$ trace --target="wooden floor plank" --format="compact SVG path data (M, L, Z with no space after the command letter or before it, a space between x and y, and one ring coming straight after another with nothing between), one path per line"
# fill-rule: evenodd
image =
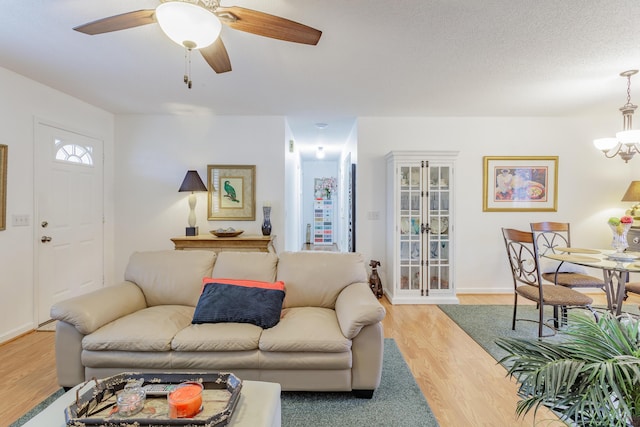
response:
M519 420L515 416L515 407L517 400L515 382L506 377L506 371L485 351L435 305L391 305L384 297L381 301L388 312L383 322L385 337L394 338L435 415L441 427L475 426L500 427L534 426L532 415ZM34 332L0 346L0 427L9 425L34 406L58 389L55 370L54 332ZM461 304L513 304L513 294L493 295L458 295ZM565 425L548 411L540 411L536 419L537 426L560 426ZM600 294L593 294L595 303L604 304L604 297ZM628 301L640 304L640 297L633 294Z

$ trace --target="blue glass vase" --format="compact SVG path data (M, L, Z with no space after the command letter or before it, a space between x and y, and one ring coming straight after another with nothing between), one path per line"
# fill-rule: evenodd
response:
M272 226L270 220L270 215L271 207L263 207L263 214L264 218L261 229L264 236L268 236L271 234Z

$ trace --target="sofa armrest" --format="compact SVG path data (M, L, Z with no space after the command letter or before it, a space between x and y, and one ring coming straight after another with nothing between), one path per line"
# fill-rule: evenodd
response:
M380 322L385 317L386 313L384 308L372 293L368 283L358 282L345 287L338 296L335 307L336 315L342 332L345 337L352 340L360 331L363 327Z
M124 282L120 284L99 289L89 293L53 304L50 311L51 318L71 324L83 335L90 334L105 324L146 307L146 301L140 288L132 282Z

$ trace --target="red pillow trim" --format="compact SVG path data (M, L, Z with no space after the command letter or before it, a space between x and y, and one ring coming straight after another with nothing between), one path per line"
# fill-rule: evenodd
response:
M205 277L202 281L202 287L201 292L204 290L204 286L208 284L223 284L239 286L245 287L278 290L284 291L285 285L283 281L271 282L267 282L251 280L228 279L224 278L215 278Z

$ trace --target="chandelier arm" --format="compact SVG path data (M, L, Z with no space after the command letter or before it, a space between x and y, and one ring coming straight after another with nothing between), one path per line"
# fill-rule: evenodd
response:
M617 146L609 150L602 150L606 158L613 158L622 152L622 144L619 143Z
M626 103L618 109L622 113L623 119L623 131L616 133L617 145L609 149L605 149L610 145L608 140L614 138L601 138L603 141L594 140L595 147L604 146L605 148L601 149L606 158L613 158L619 155L626 163L633 158L636 154L640 154L640 142L636 142L640 138L638 134L640 131L634 130L632 126L632 118L635 110L639 107L631 103L631 77L639 72L636 70L629 70L620 73L620 76L626 78L627 82L626 99Z

